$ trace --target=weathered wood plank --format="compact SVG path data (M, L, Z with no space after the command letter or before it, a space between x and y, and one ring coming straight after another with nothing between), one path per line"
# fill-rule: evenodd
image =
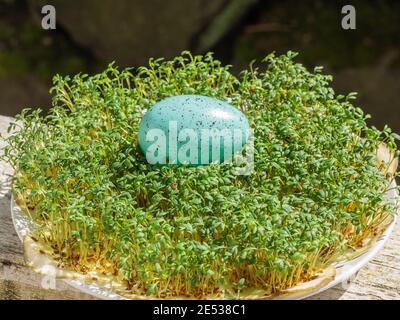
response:
M15 232L10 215L10 188L9 181L12 171L8 165L0 162L0 289L0 299L95 299L91 296L80 292L69 286L64 281L56 280L56 290L46 290L42 286L43 277L35 273L25 266L23 256L21 244ZM391 237L381 252L359 272L355 280L349 285L340 285L308 299L369 299L373 300L380 299L400 299L400 218ZM5 134L11 118L0 116L0 133ZM0 141L0 149L5 145Z

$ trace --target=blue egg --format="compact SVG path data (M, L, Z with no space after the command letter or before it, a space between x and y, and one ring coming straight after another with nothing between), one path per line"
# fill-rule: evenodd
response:
M152 164L186 164L193 165L208 164L212 162L225 162L231 160L234 154L242 150L248 139L250 130L248 121L241 111L226 102L210 97L198 95L181 95L167 98L158 102L146 112L140 123L138 137L139 145L148 162Z

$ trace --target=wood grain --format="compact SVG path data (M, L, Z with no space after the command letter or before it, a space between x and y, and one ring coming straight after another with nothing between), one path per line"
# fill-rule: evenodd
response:
M0 300L5 299L96 299L89 295L78 291L61 280L57 280L55 289L46 289L42 287L43 277L33 272L30 268L26 267L24 262L21 242L16 234L12 223L10 209L10 178L13 170L6 164L0 161L0 290ZM400 218L397 223L391 236L384 248L374 259L365 266L351 282L339 285L308 299L338 299L342 300L359 299L375 300L380 299L393 299L400 300ZM0 133L5 136L8 125L12 118L0 116ZM4 146L4 142L0 140L0 151Z

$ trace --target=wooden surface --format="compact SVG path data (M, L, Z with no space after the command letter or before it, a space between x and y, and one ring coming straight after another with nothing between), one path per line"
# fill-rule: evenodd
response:
M89 295L82 293L69 286L61 280L57 280L55 289L48 290L42 287L43 277L35 273L25 266L23 256L21 243L15 232L10 215L10 177L13 171L7 164L0 162L0 181L1 185L0 192L0 299L94 299ZM357 277L350 282L342 284L310 298L313 299L400 299L400 220L399 218L393 233L382 251L358 273ZM8 125L12 118L0 116L0 131L2 135L6 133ZM4 142L0 140L0 148L4 147Z

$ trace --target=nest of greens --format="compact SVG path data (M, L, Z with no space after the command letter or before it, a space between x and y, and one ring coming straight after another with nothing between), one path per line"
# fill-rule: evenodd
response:
M24 110L10 128L14 133L9 136L3 157L14 166L13 195L38 227L30 237L50 250L59 267L82 274L89 274L93 269L120 282L129 293L152 297L243 297L252 290L261 290L263 297L278 294L298 284L309 281L339 258L366 246L379 236L393 216L394 208L383 200L394 174L386 172L391 163L379 161L376 150L384 143L394 157L398 155L395 142L398 137L387 126L381 131L366 124L367 115L349 102L355 95L336 95L330 86L331 76L322 74L320 67L311 72L293 60L296 54L291 52L281 56L268 55L256 69L252 67L236 77L210 54L194 56L186 52L172 60L150 60L148 67L119 70L111 64L104 72L93 76L82 74L71 77L54 76L53 107L47 115L42 115L40 110ZM199 166L151 166L138 147L137 134L140 121L146 110L163 98L183 94L200 94L227 101L245 114L254 132L254 173L246 176L234 175L235 164L215 164Z

